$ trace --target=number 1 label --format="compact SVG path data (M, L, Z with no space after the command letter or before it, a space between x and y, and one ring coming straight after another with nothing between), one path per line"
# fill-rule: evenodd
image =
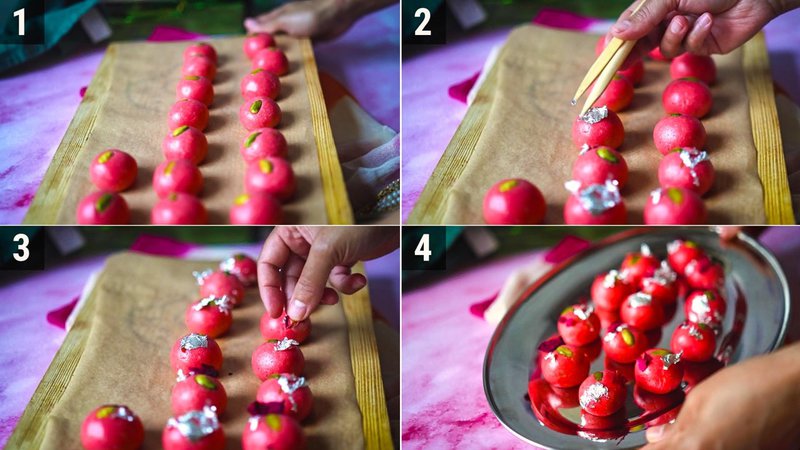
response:
M18 18L18 35L20 36L24 36L25 34L25 8L21 8L20 10L14 11L13 16Z

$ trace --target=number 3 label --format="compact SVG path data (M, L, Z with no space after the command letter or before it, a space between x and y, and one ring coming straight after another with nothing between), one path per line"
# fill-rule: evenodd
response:
M14 243L20 242L17 248L19 252L13 254L14 259L19 262L27 261L30 255L30 252L28 248L29 242L29 237L25 234L20 233L15 235L13 239Z
M431 18L431 13L429 9L423 7L417 9L414 16L417 17L422 17L422 21L416 29L414 34L418 36L429 36L432 34L430 30L426 30L425 28L428 24Z

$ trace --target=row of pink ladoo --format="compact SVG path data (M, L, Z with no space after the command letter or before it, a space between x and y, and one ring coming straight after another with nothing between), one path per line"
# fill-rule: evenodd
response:
M237 254L220 263L219 269L195 273L201 299L188 305L185 314L185 323L191 333L180 337L171 349L170 363L178 378L171 391L171 406L173 417L169 418L162 432L162 445L165 450L223 450L227 445L222 423L228 404L228 395L220 379L223 362L222 350L215 339L227 333L233 321L232 309L244 302L246 288L256 283L256 262L245 255ZM311 325L308 319L295 323L286 316L272 318L266 313L261 320L261 333L266 340L252 353L251 369L262 382L256 394L256 400L248 406L249 420L242 433L242 447L246 450L303 450L306 445L306 437L300 424L312 411L312 394L302 374L306 361L298 346L310 336ZM107 449L132 450L141 448L145 437L144 428L140 418L127 405L109 404L93 409L84 420L81 431L81 443L88 450L103 450Z
M276 129L281 119L281 109L275 101L280 92L280 77L289 71L289 62L284 52L276 48L274 38L266 33L256 33L245 38L243 49L255 69L241 80L241 94L245 101L239 112L240 123L251 133L243 140L240 151L247 165L244 183L245 193L235 198L229 212L229 221L234 224L275 224L283 221L282 202L291 199L295 190L294 172L287 160L287 142L282 133ZM152 224L204 224L208 222L208 212L199 196L203 188L203 176L198 167L205 159L208 152L208 140L203 132L209 124L209 108L214 98L213 80L216 75L218 58L216 50L206 42L187 46L183 54L182 77L177 86L176 101L170 109L168 116L169 133L162 142L164 161L154 169L152 185L159 199L152 208L150 217ZM91 180L97 189L79 201L76 214L77 222L83 224L128 224L131 218L130 208L121 193L135 184L138 173L137 161L129 153L116 149L109 149L97 155L90 165Z

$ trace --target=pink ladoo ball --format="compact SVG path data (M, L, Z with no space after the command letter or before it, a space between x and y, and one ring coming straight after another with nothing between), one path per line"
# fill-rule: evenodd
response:
M193 333L184 336L176 341L171 350L170 360L172 368L176 373L180 371L184 374L189 374L192 370L202 368L206 366L210 367L217 371L221 369L223 361L223 356L220 347L213 338L203 335Z
M151 212L151 223L162 225L202 225L207 224L208 220L207 210L201 201L196 197L189 194L178 192L172 192L157 202Z
M170 130L174 130L182 126L188 126L193 127L201 131L205 129L208 123L209 117L208 107L203 103L197 100L191 99L181 99L174 103L169 112L168 119L168 125Z
M277 340L285 338L292 339L301 344L307 340L311 332L311 320L307 318L299 322L292 321L286 313L277 318L272 318L268 313L264 313L260 320L260 330L263 337L268 340L272 339Z
M672 60L670 67L670 74L672 79L691 78L696 78L701 80L711 86L716 80L716 66L712 57L704 55L696 55L689 53L685 53Z
M81 428L81 442L85 450L105 450L109 449L124 450L134 450L140 448L144 440L144 429L140 418L129 408L123 405L103 405L90 412L85 418Z
M182 415L188 412L202 410L206 407L214 407L218 415L224 414L228 402L227 394L222 384L217 378L203 374L192 374L186 376L175 384L172 389L171 396L171 402L173 414L178 415Z
M483 203L483 216L486 224L538 224L543 221L546 211L546 205L545 200L541 192L536 186L524 179L508 179L500 181L491 187L485 195Z
M612 181L607 181L603 184L595 184L585 187L580 187L576 179L566 183L567 187L572 193L565 203L563 215L565 223L572 225L598 225L625 224L627 220L627 210L618 189L617 185Z
M227 296L231 305L235 307L241 304L244 298L245 292L245 287L238 278L234 275L221 270L209 270L202 272L197 272L193 273L199 286L199 293L202 298L211 297L220 298Z
M594 105L598 107L605 105L612 111L619 112L627 108L630 104L634 95L634 86L625 76L618 73L614 75L612 80L598 99Z
M109 149L97 155L93 160L90 166L90 175L92 182L98 189L115 192L121 192L133 185L136 179L138 172L138 167L135 159L129 154L123 151L116 149Z
M667 62L672 60L672 58L668 58L663 55L661 51L659 45L652 50L648 53L648 56L652 59L656 61Z
M185 98L189 99L193 99L201 102L207 106L212 103L214 96L214 90L211 81L207 78L200 76L192 75L188 75L183 77L177 84L176 91L176 99L180 100Z
M575 161L572 171L572 179L581 182L581 187L585 187L595 184L604 184L609 180L616 180L620 189L624 187L628 179L628 167L626 162L621 154L611 147L602 147L593 148L581 153Z
M178 192L192 195L196 195L202 190L203 184L203 178L199 169L190 161L183 159L168 161L163 162L156 167L153 177L153 187L158 197L163 198L174 192Z
M165 138L162 143L163 154L166 160L173 161L171 160L186 159L198 166L206 157L208 150L208 141L204 134L196 128L185 125L183 125L170 132Z
M269 414L261 416L251 416L242 433L242 450L301 450L306 448L306 439L302 428L298 422L290 416L282 414Z
M622 145L624 138L624 128L622 122L616 113L604 107L590 109L584 116L577 117L573 124L572 131L573 141L577 148L581 148L585 145L591 147L605 146L617 149Z
M263 381L275 374L290 373L300 377L305 367L305 360L297 342L290 339L283 339L277 341L273 340L267 341L256 348L252 354L251 361L251 366L253 371L258 378Z
M106 191L95 191L82 199L77 206L76 219L77 223L85 225L109 225L128 224L130 221L130 211L127 203L121 195L117 193Z
M296 182L294 174L290 164L282 158L268 157L249 163L245 174L245 189L248 194L272 194L282 201L287 201L294 195L296 188Z
M267 97L272 99L276 99L280 91L280 81L277 76L263 69L255 69L243 78L240 85L242 97L246 100L254 99L262 97Z
M257 262L252 258L246 254L242 253L237 253L220 262L219 266L219 270L229 273L234 276L246 287L254 287L257 283Z
M299 421L305 420L311 412L313 399L311 390L308 386L304 377L298 377L292 374L276 374L264 380L258 389L256 396L256 401L263 403L270 403L275 402L282 403L284 408L284 413Z
M658 177L661 187L678 187L691 190L702 196L711 189L715 175L714 168L706 152L691 148L677 149L663 157L658 169Z
M282 114L279 106L275 101L267 97L251 99L240 107L239 116L241 124L249 131L253 131L260 128L274 128L280 123Z
M707 223L707 211L703 201L698 194L691 190L678 187L671 187L657 189L651 193L644 209L644 223L650 225L698 225Z
M270 72L277 76L281 76L289 72L289 62L285 54L280 50L276 48L266 48L261 50L260 50L253 56L252 61L253 69L257 69L260 68Z
M209 407L202 410L195 410L170 418L162 433L162 446L164 450L224 450L226 446L226 438L216 413Z
M254 131L245 138L240 149L241 154L246 163L251 163L257 160L269 157L276 157L285 159L288 155L288 147L286 139L281 132L273 128L261 128Z
M270 194L241 194L234 200L234 204L229 211L229 220L231 224L247 225L257 225L280 224L283 222L283 210L280 201L274 196Z
M248 34L245 38L243 44L243 51L249 60L253 58L257 52L263 49L275 46L275 40L271 34L262 32Z
M185 60L192 57L199 56L203 56L208 58L216 64L218 60L216 51L214 47L207 43L203 42L199 42L188 46L184 51L183 56Z
M693 148L702 149L705 145L707 137L706 131L701 121L695 117L688 115L676 114L672 114L661 119L656 125L653 132L653 137L656 148L664 155L665 155L677 148Z
M187 76L198 76L203 77L209 80L213 80L215 78L217 70L216 65L213 60L205 56L195 55L185 59L182 69L182 75Z
M707 85L698 79L690 79L686 78L675 80L669 83L662 94L662 102L664 109L667 114L684 114L699 118L706 116L712 108L713 101L711 92Z

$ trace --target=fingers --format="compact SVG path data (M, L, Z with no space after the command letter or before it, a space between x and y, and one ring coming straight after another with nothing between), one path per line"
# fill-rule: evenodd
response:
M271 317L276 318L282 314L286 300L286 296L282 289L283 287L283 277L280 270L287 262L292 254L289 248L283 240L279 233L273 232L268 237L263 246L257 262L257 273L259 293L267 311Z
M283 271L284 279L284 292L286 299L290 299L292 296L297 282L302 272L305 261L303 258L296 254L292 254L286 264Z
M367 282L366 277L362 274L357 273L353 275L349 266L337 265L331 272L329 279L330 284L338 291L348 295L352 294L363 288Z
M244 26L248 33L260 32L264 32L272 34L281 31L285 31L283 24L283 18L285 10L285 7L280 7L266 14L261 15L255 18L246 18L244 22Z
M287 307L287 313L293 321L303 321L322 300L326 290L326 282L332 270L336 264L333 260L333 254L330 248L326 243L315 242L312 246L307 259ZM329 293L326 301L331 301Z
M661 53L668 58L672 58L678 55L682 52L682 43L690 28L689 20L685 16L679 15L675 15L670 22L662 38L660 45Z
M645 36L654 29L667 17L670 12L677 9L677 0L649 0L633 15L632 10L643 0L637 0L619 19L611 28L612 35L625 40L634 40L639 39Z
M711 14L706 12L701 15L695 22L694 25L686 38L685 45L687 51L699 55L705 55L710 52L706 43L710 35L713 21Z

